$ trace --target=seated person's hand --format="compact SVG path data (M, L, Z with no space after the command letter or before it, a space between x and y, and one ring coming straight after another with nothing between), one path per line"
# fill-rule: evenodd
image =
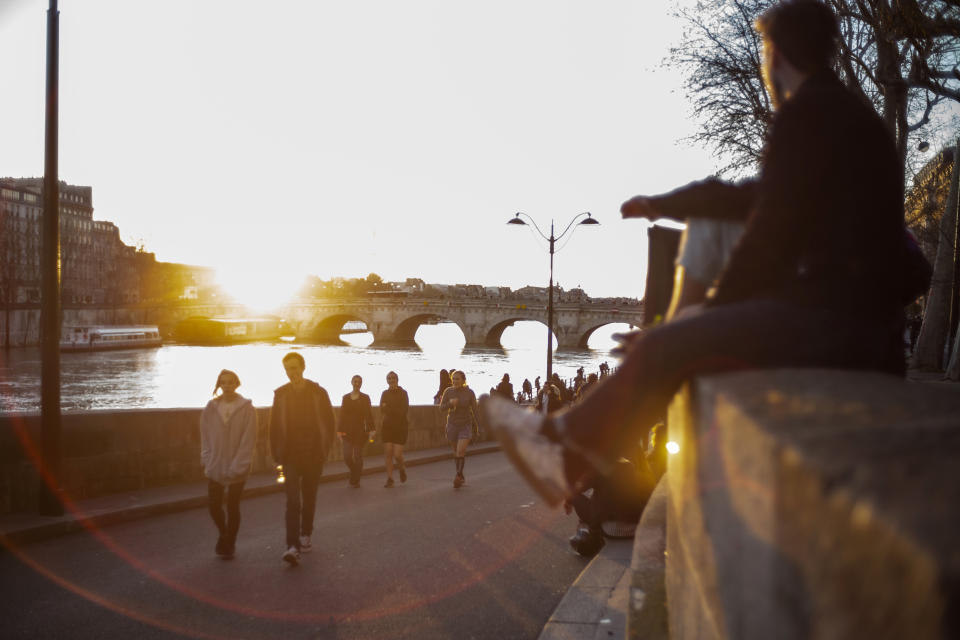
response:
M624 202L621 206L621 213L623 218L647 218L651 219L660 217L649 198L645 196L636 196Z

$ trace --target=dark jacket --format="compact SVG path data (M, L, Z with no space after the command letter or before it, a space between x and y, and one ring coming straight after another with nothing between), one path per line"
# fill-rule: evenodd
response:
M380 400L380 410L382 418L382 426L385 428L404 428L408 426L408 420L409 400L407 392L403 388L398 386L396 389L388 389L382 392Z
M447 413L446 425L459 425L474 424L477 420L478 405L475 394L468 386L458 387L451 386L444 391L440 404L440 410ZM457 399L457 405L452 404L452 399Z
M276 463L283 465L291 461L302 464L322 467L333 441L335 420L330 400L326 390L314 381L305 380L305 388L310 397L313 409L310 415L303 418L310 432L305 435L310 443L306 450L288 451L290 416L290 396L293 390L290 382L276 389L270 414L269 435L272 456Z
M709 217L746 221L745 232L720 277L709 303L713 305L767 297L841 311L889 316L901 310L907 268L901 170L893 139L876 113L846 89L834 74L824 71L809 78L776 112L758 180L734 185L711 179L651 200L657 209L667 215L678 217Z
M348 441L355 445L360 445L367 442L367 433L376 429L373 418L370 398L367 394L360 392L356 400L351 399L351 393L343 395L337 428L337 432L343 434Z

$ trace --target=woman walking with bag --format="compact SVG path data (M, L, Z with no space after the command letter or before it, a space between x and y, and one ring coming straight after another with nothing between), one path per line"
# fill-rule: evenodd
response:
M339 416L337 431L342 441L344 460L350 471L349 485L354 488L359 488L363 465L363 449L368 441L372 441L375 430L371 407L371 401L368 395L360 391L362 384L362 377L356 374L351 378L352 391L343 396Z
M466 384L466 377L463 371L458 370L451 373L452 385L444 391L440 403L440 409L447 412L446 423L446 437L454 449L456 468L456 473L453 483L454 488L459 488L465 483L464 470L466 448L472 436L477 419L477 400L475 394Z
M240 385L239 377L232 371L224 369L219 373L214 391L215 397L208 402L200 417L201 451L201 461L208 484L209 512L219 532L215 553L224 558L233 557L240 520L239 504L245 482L251 468L256 437L257 421L256 413L251 401L235 392ZM226 492L226 512L224 515L224 496Z
M384 453L387 478L384 488L390 488L394 487L393 475L394 459L396 459L397 467L401 483L406 483L407 477L403 455L403 447L407 441L408 427L407 415L409 406L409 400L407 392L398 385L398 375L392 371L385 376L389 388L381 394L380 407L382 418L381 439L384 445Z

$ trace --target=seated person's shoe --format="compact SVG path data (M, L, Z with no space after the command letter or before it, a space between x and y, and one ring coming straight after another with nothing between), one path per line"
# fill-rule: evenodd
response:
M603 532L600 528L596 528L581 526L575 535L569 538L569 543L572 549L581 556L590 557L596 555L605 544Z
M557 506L573 492L566 479L564 467L564 453L562 445L547 438L541 431L544 421L543 415L519 408L515 403L493 396L481 399L480 410L486 423L500 443L510 461L534 490L551 506Z

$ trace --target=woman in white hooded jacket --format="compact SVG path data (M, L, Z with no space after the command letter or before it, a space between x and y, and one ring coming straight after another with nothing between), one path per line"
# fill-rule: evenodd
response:
M236 538L240 522L239 504L244 485L251 468L257 428L256 412L250 400L235 392L240 383L238 376L232 371L224 369L219 373L214 391L215 397L208 402L200 417L201 451L201 460L208 482L209 512L219 532L215 550L217 555L227 558L234 556ZM224 496L226 492L226 514L224 514Z

